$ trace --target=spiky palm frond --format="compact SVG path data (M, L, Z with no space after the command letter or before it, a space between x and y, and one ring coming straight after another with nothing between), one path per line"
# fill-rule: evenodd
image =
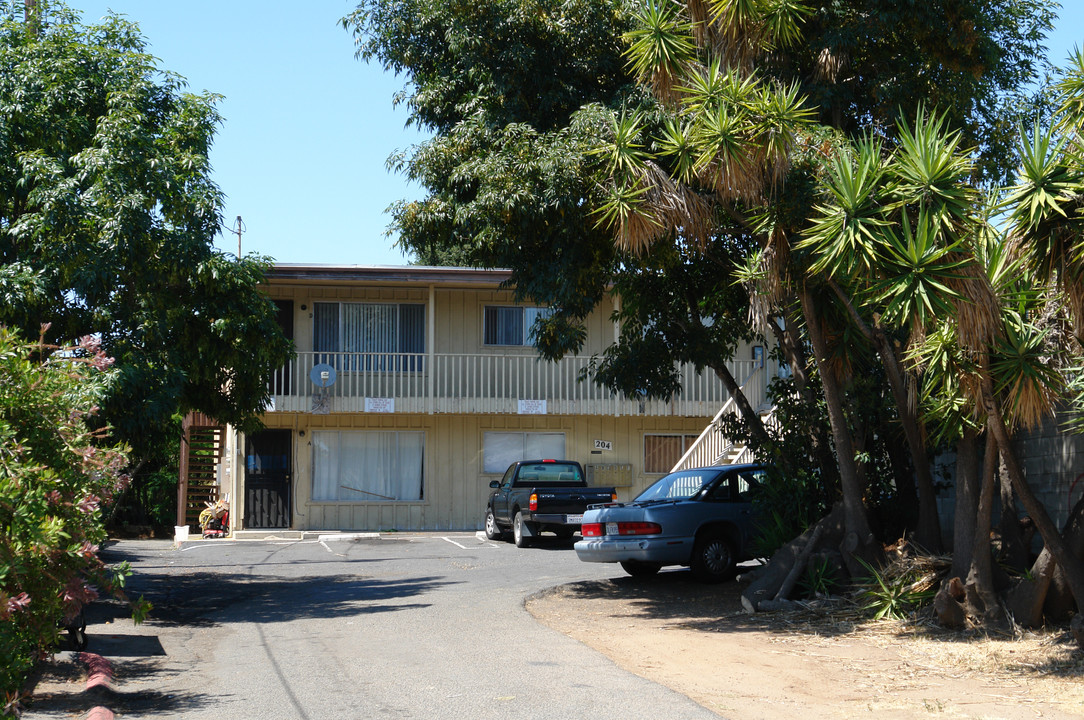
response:
M877 246L881 243L880 236L888 222L883 218L882 193L884 172L880 142L868 135L856 144L853 153L844 150L831 157L824 182L828 200L815 207L813 221L796 248L810 250L813 257L810 270L833 277L873 273L877 260Z
M681 123L672 118L668 118L663 124L660 135L656 141L659 156L668 160L674 177L681 183L688 184L696 180L697 164L697 148L693 138L693 129L691 123Z
M1084 124L1084 50L1076 47L1068 59L1069 63L1062 77L1055 85L1057 108L1056 115L1058 119L1055 129L1065 135L1077 138L1078 144Z
M766 34L771 47L787 47L797 42L801 35L800 29L803 22L813 11L809 5L801 0L768 0L763 15Z
M1063 386L1061 375L1051 365L1045 352L1044 341L1049 329L1041 329L1016 312L1005 313L1004 332L991 353L990 371L995 382L995 390L1003 400L1002 407L1008 416L1004 419L1010 427L1021 425L1028 428L1037 426L1043 418L1053 414L1053 408Z
M899 206L914 207L926 212L940 231L958 231L968 223L971 210L980 198L978 192L969 182L974 167L970 156L961 151L961 133L947 130L945 116L926 112L920 107L913 129L904 119L898 123L899 147L890 166L893 171L894 186L893 194Z
M634 252L643 252L657 237L662 225L649 211L644 197L649 189L641 183L626 182L628 183L615 183L602 189L604 200L595 212L598 216L597 225L612 227L615 233L615 243Z
M696 141L700 150L696 164L697 170L703 180L712 187L725 200L754 198L758 195L760 187L748 152L749 148L746 119L741 111L735 112L721 104L715 111L703 114L695 127Z
M962 269L972 264L971 258L962 252L959 242L947 243L929 214L922 210L913 225L907 215L902 215L898 234L894 227L886 226L880 236L884 241L878 248L878 266L883 279L871 286L870 293L876 302L884 303L882 321L887 325L902 326L907 323L912 323L912 333L918 341L936 317L953 314L961 297L950 285L950 281L962 279Z
M683 74L682 68L696 59L696 48L691 39L692 25L683 15L681 5L674 0L647 0L636 15L635 27L624 35L629 47L626 54L633 73L640 81L650 85L659 98L668 99L672 97L671 91L675 78Z
M627 117L624 111L619 115L612 116L610 132L612 137L609 143L603 143L591 153L601 155L608 159L608 171L610 175L618 177L639 177L643 173L646 162L651 155L645 150L641 136L643 129L643 117L637 112Z

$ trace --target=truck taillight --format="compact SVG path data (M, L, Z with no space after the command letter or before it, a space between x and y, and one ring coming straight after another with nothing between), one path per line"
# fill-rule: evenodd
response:
M641 522L618 522L618 535L648 535L661 534L662 530L661 526L655 523Z
M538 507L538 498L537 493L532 493L529 498L529 509L533 512L537 511Z
M586 523L581 525L581 537L599 537L603 535L603 527L601 523Z
M615 491L611 493L611 502L616 503L618 498L616 491Z

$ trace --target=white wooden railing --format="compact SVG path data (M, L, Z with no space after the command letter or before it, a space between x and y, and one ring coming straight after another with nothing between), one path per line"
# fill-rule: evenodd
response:
M753 461L752 452L743 444L737 444L722 432L720 420L727 415L737 415L739 411L733 397L729 397L697 439L688 449L671 470L671 472L683 469L702 467L724 463L736 464ZM740 386L753 408L765 408L764 383L765 367L754 367ZM766 417L771 417L769 410Z
M667 401L623 397L580 377L589 374L590 356L571 356L553 363L528 355L468 354L335 353L298 352L294 360L274 374L271 384L274 411L313 412L342 412L381 411L429 413L507 413L542 412L550 414L707 416L729 400L727 391L711 369L698 373L693 366L681 366L682 391ZM322 389L309 378L312 368L321 362L335 369L336 382ZM754 360L738 360L728 363L735 377L750 377ZM763 383L753 383L760 388L750 399L756 406L764 401Z

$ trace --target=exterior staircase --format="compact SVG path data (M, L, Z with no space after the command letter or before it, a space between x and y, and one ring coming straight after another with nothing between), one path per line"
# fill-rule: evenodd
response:
M217 474L217 467L223 456L224 449L225 427L208 417L199 413L190 413L184 420L184 433L180 457L177 526L198 527L200 513L207 507L207 503L214 503L218 498L219 488Z
M681 470L714 465L738 464L756 461L751 451L744 443L734 441L723 433L721 419L729 415L737 415L739 411L732 396L726 402L696 440L674 466L670 472ZM762 367L754 370L741 385L743 389L751 383L760 381L758 376L766 370ZM774 407L766 407L759 411L760 416L765 425L772 423Z

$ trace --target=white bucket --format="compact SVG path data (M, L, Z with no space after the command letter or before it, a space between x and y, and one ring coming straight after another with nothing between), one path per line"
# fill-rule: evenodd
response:
M175 533L174 542L179 544L188 540L189 538L189 526L175 526Z

